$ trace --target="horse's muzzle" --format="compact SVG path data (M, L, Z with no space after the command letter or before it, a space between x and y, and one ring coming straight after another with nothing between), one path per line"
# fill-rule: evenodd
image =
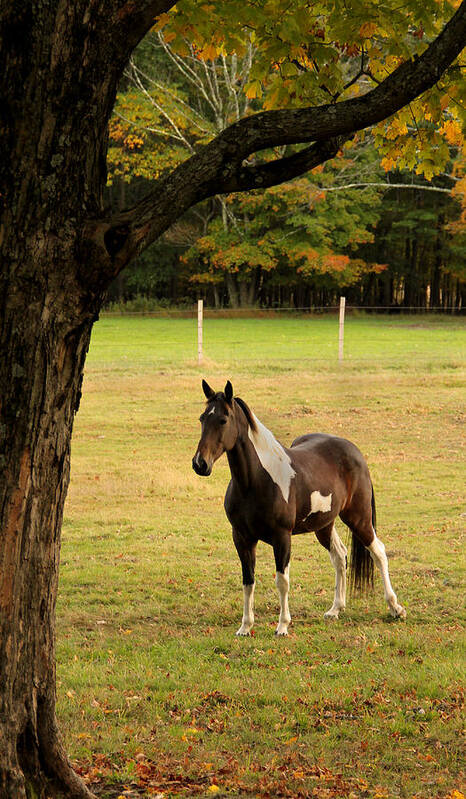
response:
M211 474L212 468L198 452L192 460L192 466L194 470L198 475L203 476L208 476Z

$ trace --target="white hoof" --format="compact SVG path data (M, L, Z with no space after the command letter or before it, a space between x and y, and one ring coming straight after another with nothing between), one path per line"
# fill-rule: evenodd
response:
M241 626L236 633L236 636L241 636L243 637L250 636L250 633L251 627L243 625L241 625Z
M400 619L405 619L407 614L405 608L398 604L397 603L394 607L390 607L390 612L392 616L392 617Z
M287 625L281 624L279 624L276 629L275 634L277 636L287 636L288 632Z
M335 620L339 619L339 614L341 610L344 610L344 608L338 609L339 608L335 608L331 607L324 615L324 618L329 619L335 619Z

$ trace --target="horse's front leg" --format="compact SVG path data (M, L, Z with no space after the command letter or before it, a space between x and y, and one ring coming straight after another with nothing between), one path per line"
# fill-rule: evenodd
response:
M280 613L278 623L276 630L276 635L284 636L288 634L288 628L291 618L288 601L289 589L289 566L291 547L291 534L285 531L273 544L276 569L276 575L275 579L280 601Z
M241 625L235 634L238 636L248 636L254 624L254 600L255 578L256 542L249 541L242 536L237 529L233 528L233 539L241 562L243 583L243 613Z

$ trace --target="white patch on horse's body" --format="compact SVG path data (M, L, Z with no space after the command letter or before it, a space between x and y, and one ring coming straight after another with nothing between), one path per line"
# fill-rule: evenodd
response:
M254 623L254 593L255 583L247 585L243 584L243 616L241 625L236 634L236 635L241 636L249 635Z
M200 454L199 449L196 453L194 460L197 466L198 465L199 467L199 460Z
M216 409L214 405L210 411L209 411L207 415L209 415L214 414Z
M324 497L317 489L311 493L310 502L311 500L311 513L323 512L323 513L331 511L332 497L332 493Z
M275 580L279 595L280 601L280 615L276 631L276 635L288 635L288 626L291 620L288 602L289 586L289 564L287 565L283 573L277 571Z
M324 614L325 618L331 618L338 619L340 611L345 609L346 601L346 562L347 550L336 531L335 526L333 526L330 542L330 558L335 570L335 589L334 600L331 608Z
M382 578L384 589L384 595L388 605L391 615L395 618L406 618L406 610L398 603L396 595L391 584L388 569L388 563L384 544L377 536L374 531L374 539L368 547L373 560L379 569Z
M256 427L256 431L248 427L248 434L263 467L268 473L274 482L280 489L284 499L288 503L291 481L296 473L292 467L290 458L281 444L277 441L272 433L252 413Z

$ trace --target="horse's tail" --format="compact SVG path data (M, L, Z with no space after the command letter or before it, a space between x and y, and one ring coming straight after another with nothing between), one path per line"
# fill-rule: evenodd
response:
M349 568L350 574L350 587L352 592L358 592L363 593L373 588L374 576L374 569L372 557L367 547L364 546L352 531L351 552ZM371 483L371 507L372 523L374 534L376 531L376 513L374 489Z

